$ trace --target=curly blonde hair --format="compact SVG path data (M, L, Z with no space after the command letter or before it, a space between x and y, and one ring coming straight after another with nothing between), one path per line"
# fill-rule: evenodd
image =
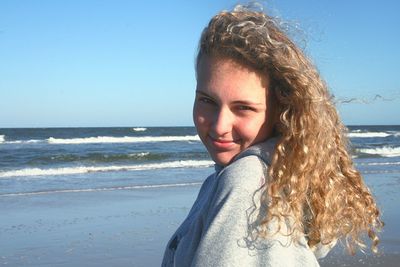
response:
M260 11L255 11L239 5L231 12L224 11L213 17L203 32L200 41L197 62L205 55L213 57L223 57L231 59L267 75L270 80L269 90L273 93L278 111L275 127L275 131L279 138L268 173L269 180L262 198L263 203L268 203L268 211L260 226L265 226L274 218L281 220L291 217L292 222L291 233L295 237L305 233L309 246L314 248L318 243L329 244L339 239L345 240L350 253L354 254L356 246L362 249L367 246L363 237L366 232L371 240L371 250L376 253L379 240L377 233L383 226L377 205L370 191L364 183L361 175L355 168L348 150L347 130L341 122L326 85L313 64L288 36L275 19ZM263 231L263 237L271 234Z

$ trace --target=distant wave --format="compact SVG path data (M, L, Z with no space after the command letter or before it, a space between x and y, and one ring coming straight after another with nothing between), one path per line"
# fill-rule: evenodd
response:
M349 134L348 132L348 137L353 138L363 138L380 137L387 137L391 135L391 134L384 132L350 132Z
M147 156L151 153L148 152L142 152L138 153L134 153L128 154L128 156L133 157L139 157L139 158Z
M46 142L50 144L83 144L106 143L134 143L157 142L185 141L200 141L199 135L187 136L149 136L135 137L127 136L121 137L103 136L80 138L65 138L67 139L50 137L50 138L42 140L34 139L29 140L25 140L5 141L4 135L0 135L0 143L9 144L24 144L41 143Z
M107 166L85 166L75 167L53 168L46 169L36 168L28 168L16 170L6 171L0 172L0 178L20 177L33 176L48 176L65 175L80 174L94 172L124 171L130 171L149 170L158 169L181 168L191 168L208 167L213 165L213 162L208 160L187 160L183 161L176 161L135 165Z
M106 162L125 161L127 160L129 161L136 160L140 161L157 160L167 159L168 155L160 153L139 152L137 153L131 153L127 154L121 153L90 153L82 155L78 154L65 154L47 155L39 157L40 156L36 157L28 162L29 166L33 166L37 164L43 164L64 163L78 161L82 162L86 161L95 162Z
M8 144L28 144L35 143L44 142L44 140L39 140L33 139L31 140L20 140L10 141L6 141L3 143Z
M397 137L400 137L400 132L391 132L391 134Z
M183 141L200 141L198 135L191 136L152 136L134 137L126 136L122 137L100 136L96 137L76 138L67 139L55 138L51 137L47 139L48 143L53 144L80 144L103 143L132 143L155 142L160 142Z
M383 146L385 147L371 148L356 149L357 152L362 153L375 155L379 155L383 157L395 157L400 156L400 147L395 147Z
M356 165L362 165L366 166L364 165L371 166L380 166L395 165L400 165L400 162L368 162L366 163L359 163Z
M361 171L362 174L388 174L399 173L400 171L400 170L393 169L395 170L367 170Z
M139 127L132 128L133 131L138 132L146 131L147 129L148 128L140 127Z
M193 186L197 186L203 184L199 182L194 182L192 183L185 183L167 184L145 185L127 186L117 187L99 188L77 189L54 190L34 192L9 193L4 194L0 194L0 197L23 196L36 195L50 194L59 193L69 193L92 192L110 191L121 190L125 190L142 189L161 188L176 187Z

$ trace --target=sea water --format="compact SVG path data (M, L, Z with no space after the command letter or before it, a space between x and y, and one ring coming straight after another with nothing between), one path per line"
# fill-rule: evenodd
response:
M131 190L137 188L172 187L192 185L199 185L213 170L213 164L199 138L194 127L116 127L112 128L62 128L0 129L0 197L16 197L22 195L119 190ZM400 126L349 126L348 134L355 165L365 177L373 177L400 173Z
M209 158L193 127L177 127L149 128L137 127L135 128L73 128L21 129L0 129L0 196L12 196L36 194L64 193L86 191L121 190L152 187L179 186L195 184L200 184L206 175L212 171L213 162Z

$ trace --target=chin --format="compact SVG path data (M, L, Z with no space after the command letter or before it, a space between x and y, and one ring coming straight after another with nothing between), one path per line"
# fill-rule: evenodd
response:
M236 155L213 155L212 158L215 163L219 165L224 166L229 165L229 164L235 156Z

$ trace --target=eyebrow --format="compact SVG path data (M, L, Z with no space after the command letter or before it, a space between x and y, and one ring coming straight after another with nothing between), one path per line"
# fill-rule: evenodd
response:
M232 103L235 104L249 105L256 106L262 106L265 104L256 102L245 100L237 100L232 102ZM206 93L199 90L196 90L196 94L199 94L207 97L210 98L214 99L214 97Z

